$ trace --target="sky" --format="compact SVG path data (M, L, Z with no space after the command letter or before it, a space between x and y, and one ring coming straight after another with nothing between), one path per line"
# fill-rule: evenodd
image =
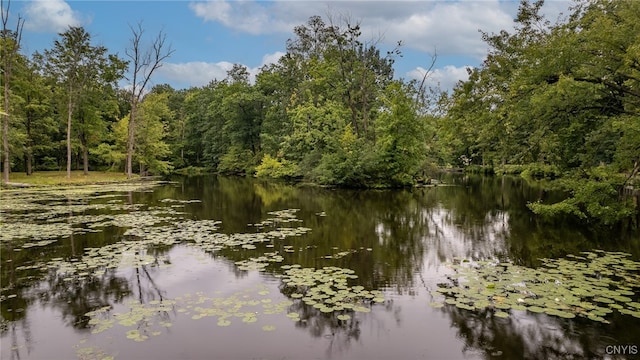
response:
M230 1L220 0L197 1L183 0L144 0L132 1L12 0L10 8L10 24L20 16L25 19L22 42L23 52L27 54L51 48L55 39L70 26L82 26L92 35L92 44L106 46L109 52L125 58L125 49L130 46L131 28L141 22L144 30L143 43L149 44L162 30L174 52L152 78L152 84L169 84L177 89L202 86L214 79L225 79L227 70L235 63L246 65L253 79L263 65L275 62L286 52L286 40L293 37L293 27L306 23L311 15L347 17L361 25L363 41L373 41L383 51L391 50L402 40L402 57L395 58L395 78L420 79L431 63L433 54L437 54L435 66L429 77L430 86L438 85L442 90L450 90L456 82L467 78L466 68L479 66L486 55L488 48L481 38L480 30L491 33L512 29L519 2L503 0L380 1L370 0L338 1L295 0L271 1L237 0ZM552 23L569 14L570 0L547 0L542 11Z

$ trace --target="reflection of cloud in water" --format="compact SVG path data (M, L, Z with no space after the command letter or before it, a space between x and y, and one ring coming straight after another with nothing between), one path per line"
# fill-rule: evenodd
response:
M450 210L439 207L434 209L426 209L422 212L428 232L423 239L427 249L424 260L425 268L437 268L444 262L448 262L456 257L478 259L495 258L497 254L504 254L506 250L506 243L509 232L509 214L503 211L487 212L483 222L470 223L466 220L463 225L456 219L455 214Z
M459 309L454 306L447 306L442 310L449 315L452 323L466 343L466 351L475 352L484 352L486 357L496 357L508 359L551 359L584 358L593 357L593 353L589 354L586 352L602 352L608 344L604 338L599 341L587 340L587 337L582 337L572 328L577 324L573 321L569 321L540 314L533 315L518 311L512 311L509 319L499 319L488 314L491 310L473 312ZM594 328L594 324L588 324L580 331L587 332Z
M422 255L424 268L436 269L455 258L490 259L505 253L509 230L509 213L502 211L487 212L482 222L478 222L461 224L451 210L439 207L435 208L425 208L420 211L420 225L411 220L407 227L423 227L414 234L420 236L423 244L423 253L413 255ZM394 232L385 223L380 222L374 227L380 245L387 246Z

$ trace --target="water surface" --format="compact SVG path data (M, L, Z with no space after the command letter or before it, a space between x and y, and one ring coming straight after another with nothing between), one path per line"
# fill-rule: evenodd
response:
M570 225L550 225L536 222L526 207L527 201L559 199L559 195L518 178L444 175L441 186L400 190L352 190L300 187L252 179L216 177L175 178L171 183L119 192L62 193L56 197L25 198L22 209L14 204L19 193L3 192L2 235L1 359L279 359L545 359L610 357L610 345L640 345L640 319L614 312L606 325L583 318L566 319L511 309L509 319L495 318L490 310L468 311L449 304L439 308L430 307L436 289L454 272L449 265L455 260L497 260L529 267L540 267L540 258L558 258L595 249L628 252L634 260L640 259L640 237L637 233L599 232ZM357 277L349 280L350 289L355 286L382 294L380 301L359 301L371 312L340 311L351 316L345 321L295 299L281 278L289 265L319 269L330 267L352 270ZM216 244L222 234L239 239L238 245ZM178 224L183 224L184 232L169 232ZM271 212L297 208L281 216ZM278 233L278 228L297 229L292 232ZM19 231L35 236L20 239ZM257 223L275 218L276 223ZM295 312L300 319L287 317ZM148 233L158 226L162 231Z

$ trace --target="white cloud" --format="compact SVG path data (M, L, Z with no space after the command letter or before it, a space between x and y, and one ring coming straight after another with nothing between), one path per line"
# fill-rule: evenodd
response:
M447 55L464 55L480 59L485 56L487 47L482 40L478 30L493 32L511 28L513 24L513 16L497 1L484 1L480 2L414 2L414 10L394 19L381 18L377 21L368 21L365 29L373 30L374 24L385 32L385 39L390 42L401 40L410 48L429 53L435 50L440 54Z
M221 80L227 77L227 71L232 68L233 63L223 61L218 63L197 62L175 63L165 63L162 67L158 69L158 75L163 78L171 82L182 84L186 87L199 86L203 86L215 79Z
M275 53L269 54L264 55L260 66L268 65L273 63L277 63L280 58L286 54L284 52L276 51Z
M234 30L256 35L280 32L291 33L294 27L305 23L311 15L320 15L326 19L327 14L331 14L337 19L342 16L362 24L363 40L377 40L383 34L382 42L389 46L394 46L400 39L409 48L429 53L436 49L440 55L462 55L482 59L486 54L487 46L482 40L478 29L489 33L513 29L513 20L517 12L518 2L496 0L474 1L300 1L211 0L206 2L194 2L189 5L196 15L207 21L218 22ZM550 1L541 9L551 22L555 22L560 12L565 12L570 5L571 1Z
M541 10L542 15L544 15L546 19L550 21L551 24L554 24L559 21L564 21L568 19L568 16L571 12L569 8L574 3L569 1L546 1L543 6Z
M205 2L194 2L189 4L190 9L199 17L206 21L218 22L230 28L254 35L267 33L280 32L291 30L288 23L273 16L269 7L254 1L233 1L229 2L221 0L214 0Z
M158 75L167 81L186 87L194 87L203 86L215 79L222 80L227 77L227 73L234 65L230 62L222 61L217 63L199 62L173 63L165 63L162 67L158 69ZM284 53L279 51L271 54L265 54L260 65L256 67L247 67L250 77L251 82L255 82L255 76L259 73L262 66L277 62Z
M426 79L425 83L426 87L439 88L444 91L451 91L459 81L465 81L468 79L467 66L458 67L450 65L448 65L441 68L433 69ZM422 80L427 71L427 70L421 67L417 67L407 73L407 77L411 79Z
M66 31L69 26L79 26L82 24L81 15L76 11L72 10L69 4L63 0L38 0L28 3L25 7L25 12L26 16L25 27L29 30L43 32L53 32L60 33Z
M309 1L276 1L270 2L213 0L206 2L191 3L190 7L196 15L207 21L218 22L230 28L255 35L278 32L291 32L294 27L305 23L311 15L322 15L326 20L327 14L332 14L338 24L340 16L349 18L352 23L358 22L362 24L363 36L364 40L376 40L384 34L383 42L392 45L401 39L408 47L423 51L430 52L437 48L439 53L457 55L461 54L482 58L486 53L486 48L477 29L493 32L512 27L515 8L511 4L496 0L467 2L453 1L442 2L424 1L339 1L331 2Z

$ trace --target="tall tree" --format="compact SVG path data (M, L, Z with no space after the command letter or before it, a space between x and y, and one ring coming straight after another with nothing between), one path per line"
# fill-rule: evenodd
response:
M48 73L52 75L58 83L62 86L66 100L66 109L67 121L66 134L67 156L67 178L69 179L71 175L72 147L72 121L76 110L87 89L101 77L107 60L105 56L107 49L102 46L91 46L91 36L83 27L71 27L65 32L59 34L60 39L55 40L53 49L47 49L44 53Z
M163 173L167 173L171 168L170 164L166 161L166 157L170 154L170 149L168 145L165 141L168 135L168 125L172 120L175 115L169 108L169 93L151 93L145 96L138 109L138 121L136 124L136 141L137 149L135 158L139 164L141 177L150 171L155 174Z
M42 75L42 65L44 62L40 54L34 54L33 58L29 60L25 60L26 63L20 77L16 78L15 85L12 87L24 101L21 106L23 113L21 117L21 129L24 133L24 144L23 142L25 171L27 175L31 175L33 171L37 156L53 153L54 141L53 137L56 135L58 125L53 117L52 99L53 97L51 86L47 83L47 79Z
M24 20L19 15L15 31L11 31L8 27L9 14L10 8L10 0L7 3L6 8L4 1L0 0L0 12L2 24L2 32L0 35L0 39L2 42L2 68L4 84L4 111L1 115L3 116L3 124L2 128L3 138L3 150L4 156L3 165L3 181L9 182L10 163L8 137L9 139L9 114L10 82L13 63L16 55L19 51Z
M136 115L137 107L141 100L148 83L155 71L162 66L162 62L172 55L173 51L171 46L166 44L166 35L161 30L152 43L150 48L143 49L142 39L144 30L140 21L136 28L130 27L132 34L130 41L130 47L126 49L126 55L129 57L131 66L131 106L128 129L126 171L129 179L132 175L132 163L135 144Z
M101 59L96 70L99 71L98 76L91 78L85 87L84 95L80 100L76 117L77 129L77 136L81 146L84 175L88 174L89 164L89 150L92 145L97 145L105 136L107 132L107 124L105 120L108 118L116 118L119 114L116 92L117 81L121 79L128 64L114 55L109 55L108 58Z

